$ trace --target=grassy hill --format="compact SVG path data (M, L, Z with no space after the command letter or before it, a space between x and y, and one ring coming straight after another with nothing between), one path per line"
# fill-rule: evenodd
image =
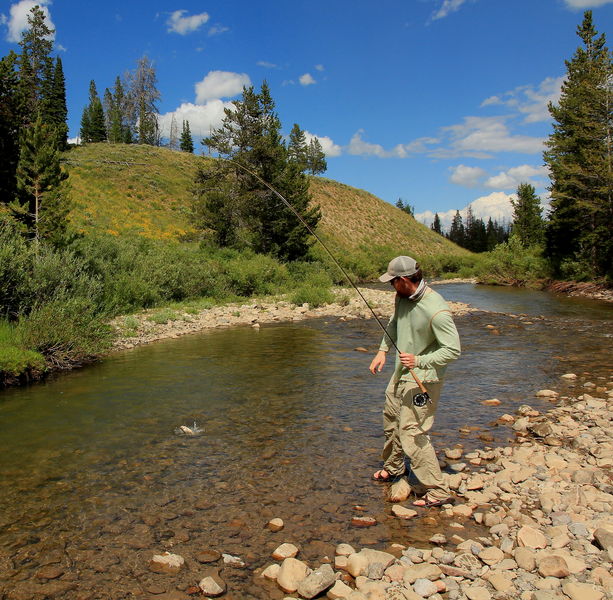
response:
M90 144L74 148L64 154L64 163L70 174L71 194L76 206L70 218L78 229L85 232L93 230L119 235L130 232L157 239L173 239L193 231L188 213L194 176L199 161L211 159L163 148L139 145ZM438 254L465 255L470 253L443 238L395 207L367 192L325 178L311 177L311 191L314 202L320 205L322 213L318 233L337 253L362 253L373 247L385 248L394 253L411 253L419 257Z

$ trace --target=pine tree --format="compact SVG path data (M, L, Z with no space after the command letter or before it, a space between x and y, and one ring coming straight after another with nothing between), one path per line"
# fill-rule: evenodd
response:
M12 51L0 60L0 154L1 158L0 163L0 203L7 203L15 198L16 186L15 174L19 157L19 141L22 124L25 118L22 113L23 105L20 94L19 76L16 69L18 61L17 55Z
M28 15L28 28L24 31L20 42L21 52L19 59L20 84L23 91L27 111L26 117L33 120L40 111L45 89L49 94L49 81L53 73L52 60L50 56L53 46L52 37L55 31L48 27L44 11L36 4Z
M56 141L56 132L53 127L44 123L40 115L36 121L25 129L20 149L20 153L16 176L17 182L17 199L9 205L14 217L21 225L26 236L37 243L43 240L59 243L64 239L67 228L67 218L70 208L65 192L65 187L63 183L68 176L61 168Z
M194 146L189 124L190 121L184 120L182 124L182 131L180 139L180 150L184 152L193 153L194 151Z
M243 165L277 190L313 229L321 217L318 207L309 207L308 181L298 165L290 160L280 132L281 126L268 86L264 81L259 94L251 87L243 89L242 99L233 102L233 109L225 109L225 117L221 126L202 142L228 161L218 161L212 166L205 166L200 169L197 178L199 200L195 208L200 219L199 226L213 231L215 240L219 245L250 246L257 252L273 255L283 260L294 260L305 256L311 243L309 233L295 216L266 185L239 166Z
M288 151L288 159L299 167L301 171L305 171L308 166L307 148L306 137L303 131L296 122L293 126L289 136Z
M462 217L458 209L453 219L448 236L448 239L458 245L463 247L465 242L465 232Z
M114 143L131 143L131 137L126 116L126 99L122 82L118 75L112 92L105 92L105 114L107 126L108 138L109 142Z
M438 213L435 213L434 219L432 225L431 223L431 227L432 231L436 232L437 234L442 235L441 222Z
M68 114L66 98L66 93L65 78L61 59L57 57L55 63L51 93L49 113L49 123L55 126L57 143L60 150L65 150L67 147L67 139L68 131L67 120Z
M323 149L318 138L314 137L310 141L307 148L307 170L312 175L323 173L327 170L327 163Z
M81 122L81 137L82 143L96 143L106 141L107 137L104 111L101 102L99 98L94 80L91 80L89 88L89 105L84 109Z
M553 132L549 137L544 158L551 171L551 208L546 235L546 252L558 269L564 270L564 263L577 260L580 266L574 269L587 276L613 274L613 63L603 35L599 36L593 25L591 11L586 11L577 32L583 44L578 48L570 61L566 61L567 73L558 105L549 104L549 109L554 121Z
M544 238L544 222L542 216L542 209L540 203L540 198L536 195L535 188L531 185L527 183L521 183L517 189L517 200L510 199L513 207L513 218L512 231L520 240L522 244L526 247L543 244Z

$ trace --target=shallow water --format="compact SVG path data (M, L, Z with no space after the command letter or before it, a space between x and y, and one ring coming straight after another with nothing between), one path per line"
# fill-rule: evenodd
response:
M440 527L438 522L393 520L381 486L368 479L379 463L382 395L390 371L375 377L366 371L372 355L355 351L356 346L376 350L380 336L374 321L315 321L211 331L122 352L101 363L38 385L4 392L0 398L0 584L34 593L54 584L69 597L109 598L142 597L195 584L207 568L193 560L198 551L209 548L243 557L248 569L224 568L222 576L231 588L227 598L283 598L282 592L252 576L252 569L269 564L271 550L286 540L301 546L301 557L315 562L341 542L382 547L391 541L408 544L425 542ZM559 375L571 371L582 374L578 383L610 377L611 311L603 304L572 302L523 290L511 294L464 284L450 284L436 288L446 297L493 310L535 315L518 319L500 314L478 313L456 319L463 343L463 358L450 366L433 439L439 449L460 442L467 448L484 445L475 435L487 431L498 445L513 439L509 429L489 426L500 415L525 403L546 410L533 392L546 387L562 388ZM184 555L188 567L178 576L156 575L146 569L152 555L167 550ZM353 528L350 518L358 513L376 517L380 524L368 529ZM65 574L50 583L36 576L45 563L61 568ZM196 437L177 436L175 428L195 422L205 431ZM282 517L287 527L273 535L263 527L271 517ZM479 401L497 396L503 403L498 407L483 407ZM468 436L457 431L466 426L481 429Z

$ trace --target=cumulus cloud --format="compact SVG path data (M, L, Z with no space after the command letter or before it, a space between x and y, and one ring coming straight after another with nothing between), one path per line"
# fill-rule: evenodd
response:
M450 142L448 147L439 149L431 153L432 156L440 158L450 158L456 156L470 156L480 158L489 158L493 152L541 153L543 149L544 140L540 138L522 135L512 135L505 123L506 117L472 117L465 117L462 123L442 128L442 132L449 136Z
M490 188L499 189L514 189L521 183L528 183L535 184L533 177L543 177L547 176L549 172L545 166L537 167L526 164L511 168L506 171L501 171L496 175L489 178L485 181L485 186Z
M316 81L312 76L310 73L305 73L299 77L299 81L301 85L305 86L312 85L316 83Z
M494 192L486 196L482 196L470 203L470 206L474 217L482 219L486 224L490 217L499 223L508 222L512 220L513 209L511 203L511 199L516 199L516 194L507 194L503 192ZM456 209L450 210L438 213L442 228L448 230L456 213ZM435 213L430 210L415 214L415 219L428 225L432 223L434 219ZM459 210L463 219L466 219L468 207L468 205Z
M487 174L485 170L477 167L472 167L464 165L459 165L455 167L451 167L452 174L450 180L455 184L467 187L474 187L479 184L479 180Z
M188 121L192 135L197 139L196 144L201 138L209 136L212 130L220 127L225 115L224 108L230 108L234 105L230 102L224 102L218 99L208 101L204 104L183 103L174 111L159 116L159 123L162 137L169 137L172 117L174 116L180 130L184 120Z
M243 87L249 87L251 83L249 76L244 73L238 73L223 71L210 71L201 82L196 83L195 87L197 104L203 104L209 100L227 97L232 97L242 92Z
M325 70L324 65L318 64L314 67L317 71L322 72Z
M347 147L348 153L353 155L370 156L376 156L380 158L404 158L408 155L404 145L400 144L396 145L393 149L387 150L382 146L378 144L373 144L366 141L361 137L365 130L360 129L352 137Z
M440 8L433 14L432 19L433 21L447 17L450 14L459 10L462 5L464 4L465 0L444 0L444 1Z
M519 86L514 89L498 95L490 96L481 103L481 107L496 105L504 105L524 115L523 123L530 123L548 121L550 118L548 107L549 102L556 104L559 100L561 93L561 87L565 77L548 77L536 86L530 85Z
M341 156L342 150L341 146L335 144L331 138L327 136L321 136L313 134L307 131L304 131L306 141L308 143L314 138L318 139L322 147L323 152L329 157Z
M595 8L606 4L613 3L613 0L565 0L566 5L570 8L575 9L582 9Z
M50 13L47 6L51 4L51 0L22 0L10 6L9 15L8 19L5 15L2 22L7 25L8 29L6 37L7 41L12 42L20 42L22 32L28 29L28 16L34 6L38 5L45 15L47 27L55 31L55 27L51 19ZM54 39L56 35L52 34L49 39Z
M188 16L184 16L188 12L185 10L177 10L172 13L167 21L168 28L167 32L176 33L180 35L185 35L198 29L210 19L209 15L205 12Z

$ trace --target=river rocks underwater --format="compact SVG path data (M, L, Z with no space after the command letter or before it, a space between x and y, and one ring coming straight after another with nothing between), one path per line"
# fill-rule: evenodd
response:
M463 598L582 599L613 597L609 573L613 556L611 407L610 322L477 312L457 317L465 352L447 379L448 409L438 411L434 441L458 500L444 509L423 509L386 501L387 486L369 479L379 463L382 394L389 372L378 379L365 372L371 355L380 338L371 320L326 318L293 325L276 324L220 330L142 347L39 386L9 391L0 407L0 599L50 598L85 599L222 597L230 599L337 598L368 599ZM193 435L176 428L194 424L202 430Z

